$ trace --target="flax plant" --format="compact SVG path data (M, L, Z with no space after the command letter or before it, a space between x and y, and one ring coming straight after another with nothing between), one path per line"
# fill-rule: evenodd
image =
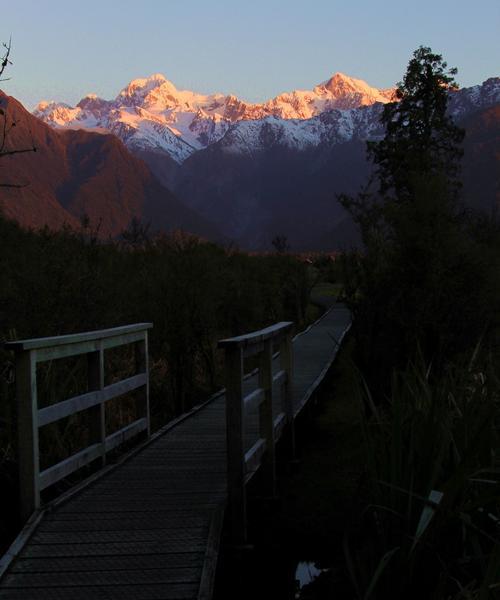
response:
M420 361L409 365L405 372L394 374L391 394L386 403L376 407L366 385L359 385L358 398L367 411L364 421L364 437L366 453L366 502L361 515L361 532L347 534L344 546L348 569L358 597L365 600L379 598L477 598L483 600L497 599L500 592L500 471L498 429L499 403L499 382L493 369L478 366L477 351L467 368L451 370L437 382L432 380L432 370Z

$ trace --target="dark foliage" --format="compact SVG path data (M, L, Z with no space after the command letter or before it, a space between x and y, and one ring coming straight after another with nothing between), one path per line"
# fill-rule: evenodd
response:
M422 46L415 52L396 94L399 102L386 106L382 119L387 132L383 140L367 147L376 168L375 193L369 187L356 198L343 197L343 203L361 227L364 250L343 256L347 297L354 313L355 359L360 369L360 395L364 412L366 459L365 503L357 514L358 528L345 538L346 560L358 598L496 598L500 576L498 521L498 425L499 405L500 225L495 219L470 213L461 208L459 170L463 132L447 117L447 89L454 86L455 69L448 70L441 56Z
M458 72L455 68L447 69L447 63L442 60L442 55L434 54L428 47L420 47L414 54L410 61L403 81L398 84L395 94L395 101L384 106L381 121L385 128L385 138L379 142L368 142L368 153L377 166L376 175L378 179L380 194L385 195L392 191L394 201L412 200L415 192L415 186L422 177L446 176L447 185L452 189L458 185L459 162L463 153L460 145L464 136L464 131L457 127L447 114L448 92L458 88L453 76Z
M470 350L471 346L485 336L485 343L493 342L496 325L495 307L500 301L497 287L498 251L500 240L499 228L493 221L488 226L493 233L486 244L477 225L479 218L463 209L458 196L460 181L458 177L463 131L456 127L446 113L447 89L456 85L452 77L454 69L448 70L440 55L433 54L429 48L420 47L414 54L405 77L396 92L399 102L387 105L382 118L387 131L384 140L368 144L368 152L376 166L377 192L368 189L356 198L343 196L342 201L360 226L365 250L344 257L348 296L356 317L355 328L358 339L358 361L376 393L388 390L392 368L404 367L419 348L426 362L432 363L435 373L440 372L452 358Z

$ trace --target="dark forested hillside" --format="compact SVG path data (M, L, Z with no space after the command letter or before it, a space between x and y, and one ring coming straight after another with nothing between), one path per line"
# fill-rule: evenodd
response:
M470 115L461 124L466 130L462 178L464 186L463 192L465 201L469 205L489 213L500 210L500 104Z

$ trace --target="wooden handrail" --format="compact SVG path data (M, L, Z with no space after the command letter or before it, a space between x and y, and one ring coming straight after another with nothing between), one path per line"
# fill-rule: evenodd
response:
M148 330L153 327L153 323L138 323L95 331L40 338L13 341L5 344L6 349L17 351L37 349L49 347L54 347L65 344L74 344L91 341L100 340L112 337L115 338L126 334Z
M266 328L246 334L230 338L220 340L218 343L218 347L223 349L231 347L235 347L244 348L251 345L263 342L270 339L276 340L288 334L293 329L293 322L280 322Z
M142 431L150 432L148 338L148 332L152 327L152 323L140 323L110 329L52 337L24 340L6 343L5 348L16 352L16 395L18 415L19 463L21 516L27 520L35 509L40 508L40 492L82 467L98 459L105 465L107 452ZM37 391L37 363L77 355L87 355L87 392L41 409L38 408ZM39 445L39 428L85 410L90 412L90 436L89 445L75 454L40 472ZM134 343L136 374L123 380L105 386L104 359L104 350ZM139 390L137 401L138 416L136 420L110 435L106 431L105 406L107 401L134 390Z
M276 468L275 445L285 425L290 427L292 443L294 443L293 426L293 411L291 385L293 373L292 336L293 322L281 322L270 327L241 336L220 340L217 346L225 350L226 412L227 462L229 505L232 523L232 533L235 543L246 543L246 485L257 468L261 465L268 487L269 496L274 496L276 489ZM245 419L250 407L257 405L259 412L259 432L257 440L249 450L244 448ZM243 392L244 370L244 358L250 356L258 356L258 388L245 396ZM273 384L281 385L284 401L284 411L273 416ZM279 342L280 370L273 376L273 342Z

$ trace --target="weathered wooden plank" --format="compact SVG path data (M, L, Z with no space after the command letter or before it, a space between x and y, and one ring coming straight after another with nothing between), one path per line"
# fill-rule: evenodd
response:
M259 386L264 389L265 393L264 401L259 405L258 424L259 437L264 438L266 452L260 462L262 466L264 487L271 498L276 495L276 454L274 434L273 413L273 355L272 340L268 339L265 343L265 348L260 356L258 376ZM290 328L284 329L284 334L287 333Z
M122 600L195 600L198 589L198 584L184 583L174 584L146 585L142 584L132 585L125 585L97 586L89 585L82 587L61 588L55 584L51 587L39 588L6 588L0 589L0 600L69 600L108 600L115 598Z
M108 436L105 441L105 446L106 452L108 452L119 445L137 435L141 432L146 430L147 432L149 426L149 422L147 418L143 417Z
M150 511L133 509L128 511L126 510L121 510L117 512L99 512L85 513L80 511L79 507L72 509L73 503L70 502L65 505L69 510L62 511L64 505L59 507L57 511L48 515L43 519L43 523L62 522L73 522L76 524L80 520L84 522L90 521L101 520L104 522L110 522L115 519L141 519L154 518ZM209 513L204 513L199 511L197 505L193 506L163 506L155 509L155 513L160 524L165 520L171 518L189 518L204 515L209 516Z
M274 435L276 440L279 440L282 434L287 423L287 418L285 413L281 413L276 417L274 419Z
M145 373L141 373L105 387L101 390L92 391L66 400L50 406L38 410L38 425L41 427L82 411L139 388L146 385L147 381L147 377Z
M136 343L134 348L136 371L139 373L144 373L146 377L146 383L139 392L136 398L136 402L137 414L145 416L147 423L147 435L149 439L151 434L150 421L150 396L149 373L148 333L146 330L144 334L144 339Z
M168 537L169 540L198 540L206 537L208 530L208 522L203 526L187 526L182 529L170 529L166 530L162 528L112 531L106 531L102 530L83 532L75 532L67 531L63 532L43 531L38 532L31 538L30 544L54 544L69 545L99 543L118 543L160 541Z
M258 388L247 395L243 397L243 401L244 407L247 412L255 408L263 401L264 397L264 391L262 388Z
M36 422L37 400L36 365L36 350L21 352L16 358L16 389L18 413L18 439L21 518L26 522L34 510L40 506L39 455L38 426Z
M184 506L206 502L218 498L225 493L225 487L224 482L214 484L209 482L203 483L199 486L192 482L180 488L155 489L151 488L146 496L143 492L136 490L130 490L126 498L123 498L124 487L119 490L114 494L106 494L101 496L92 489L70 504L81 507L85 505L91 506L98 503L100 498L103 510L110 505L116 504L117 497L119 500L117 507L122 508L129 506L139 506L142 501L145 510L156 507L161 508L162 502L170 502L173 506L177 502L184 502ZM195 489L197 493L193 495Z
M287 374L285 370L281 369L277 373L273 375L273 384L277 385L279 386L284 384L286 380Z
M91 572L91 586L105 585L109 586L120 585L142 585L182 583L199 583L203 566L200 560L200 567L141 569L116 569L96 571ZM49 588L54 587L54 573L30 573L26 572L21 574L11 574L6 577L2 587L9 588L31 588L35 587L42 588ZM59 572L57 579L57 588L82 587L89 585L89 573L78 571L74 572Z
M246 506L245 473L243 438L244 424L244 414L242 398L243 392L243 354L240 346L230 346L225 353L226 408L226 429L227 465L228 473L227 477L229 497L229 506L233 535L242 541L246 541Z
M67 476L77 470L88 464L97 458L102 455L102 446L99 442L88 447L72 456L41 472L39 477L40 489L44 489Z
M256 471L261 462L262 457L266 449L266 440L260 437L245 454L244 460L245 462L245 469L246 473Z
M103 501L100 505L98 501L77 504L72 503L66 510L70 512L79 511L86 513L116 513L114 514L133 512L155 512L162 508L162 503L155 501L139 500L129 501L126 499L118 503L114 498L110 501ZM193 506L201 510L216 506L225 499L225 493L213 494L208 497L195 497L191 494L172 494L170 499L173 503L171 507L171 511L187 510L192 510ZM60 510L62 512L66 509L63 505Z
M198 600L211 600L215 579L219 546L222 532L224 517L224 507L222 504L212 515L203 564L203 569L199 580L200 584L198 594Z
M190 464L191 469L183 469L182 464L176 469L164 469L159 467L157 471L151 470L144 472L137 472L127 473L126 476L118 478L105 482L99 488L100 491L106 492L114 489L118 486L126 487L130 490L144 489L147 484L148 488L158 490L169 489L174 485L187 485L191 486L193 477L200 481L207 481L216 486L225 479L226 472L223 463L214 463L219 468L215 469L213 464L211 469L205 468L205 465L194 465ZM158 478L153 481L148 480L155 472L163 477Z
M206 526L209 520L209 516L196 513L184 513L178 514L170 512L166 513L155 512L154 514L148 513L140 514L134 518L121 515L101 515L102 518L92 518L84 514L78 519L72 515L71 519L45 520L36 531L49 533L60 532L64 533L77 532L108 531L126 531L147 530L151 529L166 532L172 530Z
M221 473L215 481L212 473L201 472L191 472L191 476L197 480L194 484L191 478L185 477L167 480L159 479L152 485L148 485L148 481L139 482L126 486L127 492L130 498L137 500L144 498L144 493L146 489L150 497L159 498L164 497L166 501L170 496L178 496L184 494L189 494L198 489L200 493L211 494L225 489L226 481L225 474ZM89 501L94 498L107 498L120 496L120 491L116 491L118 486L117 481L112 484L101 488L97 491L90 490L85 496L85 501ZM119 487L119 490L125 489L125 483Z
M128 542L118 543L106 543L68 544L47 544L41 545L29 544L22 556L28 558L35 558L93 556L112 556L119 557L127 555L141 555L146 554L153 555L159 553L165 554L169 552L177 554L183 551L187 553L204 552L206 548L206 538L196 539L192 538L182 539L169 539L158 541Z
M48 573L55 574L69 572L86 572L91 574L95 572L113 570L117 572L132 569L140 569L146 571L150 569L169 569L200 568L204 561L205 552L183 553L178 554L172 553L165 554L121 556L118 562L114 556L89 556L46 558L36 558L18 559L11 568L10 573L20 574L25 572L34 573Z

